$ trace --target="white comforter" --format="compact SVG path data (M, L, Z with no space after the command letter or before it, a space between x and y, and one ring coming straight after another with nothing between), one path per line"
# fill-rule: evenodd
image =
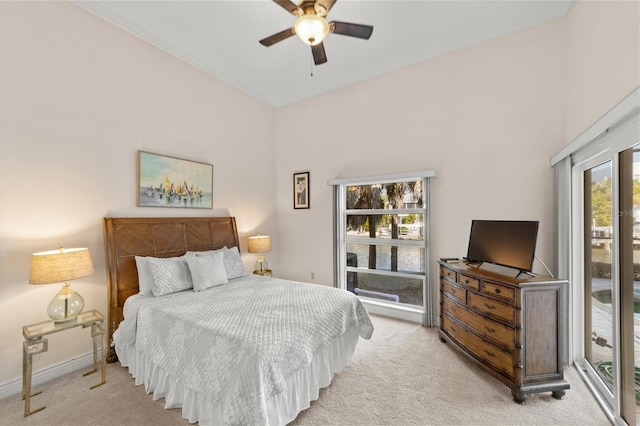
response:
M223 421L228 424L268 424L265 402L285 389L287 379L299 370L308 367L316 351L329 345L353 327L358 327L361 338L370 338L373 327L366 310L354 294L342 290L324 286L249 275L231 281L227 284L197 293L189 291L158 298L146 298L139 306L135 315L126 315L113 339L118 353L127 346L135 345L136 352L155 367L160 367L171 378L178 379L185 388L195 391L223 409Z

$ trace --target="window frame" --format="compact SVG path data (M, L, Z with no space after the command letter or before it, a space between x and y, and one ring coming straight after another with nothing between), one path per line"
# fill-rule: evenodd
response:
M431 237L432 219L431 192L432 178L436 177L436 172L432 170L425 171L353 178L335 179L329 180L328 184L334 187L334 282L337 288L347 289L347 272L357 272L393 276L415 278L423 278L423 306L418 306L392 302L388 302L362 296L358 296L367 307L370 312L383 314L398 318L421 323L426 326L432 326L437 325L437 309L434 304L431 275L433 261L432 256ZM351 186L417 181L422 180L423 188L423 208L394 209L346 209L346 187ZM381 270L376 270L347 266L347 244L357 244L417 247L424 249L424 274L411 274L400 272ZM399 214L423 214L423 241L381 239L377 238L350 237L346 235L348 215L388 214L392 211Z

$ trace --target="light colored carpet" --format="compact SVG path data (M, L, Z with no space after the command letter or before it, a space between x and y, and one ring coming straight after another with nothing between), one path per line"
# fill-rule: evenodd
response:
M510 389L470 364L447 344L440 342L435 328L424 328L414 324L372 315L375 329L372 340L361 340L347 369L335 376L331 386L321 391L319 400L312 402L311 407L301 413L292 424L297 426L314 425L609 425L608 420L574 369L566 368L565 377L571 386L563 400L552 399L550 392L531 395L524 406L512 401ZM106 384L93 390L88 389L97 379L96 374L83 377L78 371L37 387L44 392L32 399L32 407L47 406L45 410L23 419L24 404L19 394L0 400L0 425L185 425L180 409L164 410L164 399L153 401L142 386L136 387L128 371L117 363L108 365Z

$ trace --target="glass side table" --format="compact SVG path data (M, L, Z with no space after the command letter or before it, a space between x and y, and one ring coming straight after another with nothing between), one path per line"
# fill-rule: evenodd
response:
M101 357L101 381L90 388L93 389L105 383L106 381L106 366L107 342L104 324L104 317L98 310L93 310L80 313L75 321L70 323L58 324L51 320L29 325L23 327L23 335L25 340L23 344L23 375L22 398L25 402L24 416L26 417L36 412L43 410L44 406L31 411L30 402L31 397L40 394L41 391L32 394L31 388L33 356L48 351L48 341L45 336L78 327L86 328L91 326L91 336L93 339L93 369L84 373L83 376L96 372L98 370L97 349L97 337L101 337L102 356Z

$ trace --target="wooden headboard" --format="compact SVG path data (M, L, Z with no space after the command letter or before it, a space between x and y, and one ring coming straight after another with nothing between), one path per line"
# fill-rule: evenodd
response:
M235 217L152 218L107 218L103 218L103 228L108 291L108 338L110 344L114 332L123 318L123 307L127 297L139 293L137 269L134 256L172 257L184 255L187 251L202 251L235 246L240 250Z

